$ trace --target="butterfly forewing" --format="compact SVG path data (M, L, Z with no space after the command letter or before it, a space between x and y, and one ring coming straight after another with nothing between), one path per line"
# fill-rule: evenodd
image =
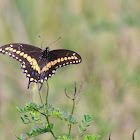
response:
M37 82L40 77L39 72L40 70L39 69L38 62L40 61L42 52L42 49L36 47L31 45L18 43L13 43L15 44L11 44L5 45L1 47L0 48L0 52L4 54L8 54L11 57L15 59L21 63L22 64L21 68L25 71L24 72L28 78L30 78L31 81L36 82Z
M5 45L1 47L0 48L0 53L7 54L11 57L15 59L21 63L25 61L27 60L25 59L29 56L31 56L31 57L36 59L37 58L36 56L40 55L42 50L41 49L31 45L18 43L14 43L16 44L11 44Z

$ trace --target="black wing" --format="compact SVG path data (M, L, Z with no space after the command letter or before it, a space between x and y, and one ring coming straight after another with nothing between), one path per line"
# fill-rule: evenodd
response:
M22 65L21 67L26 75L29 79L29 83L30 85L30 82L34 82L38 83L38 80L40 80L40 65L39 67L38 62L40 62L42 55L43 50L37 47L31 45L19 43L15 43L13 44L8 44L1 47L0 48L0 53L7 54L11 57L15 59L21 63ZM27 86L29 87L29 85Z
M58 68L73 64L77 64L81 63L82 59L80 55L75 52L69 50L59 49L60 50L55 50L48 52L48 57L46 61L47 61L46 65L42 68L41 73L41 78L42 82L47 81L49 77L50 78L53 74L54 76L56 69L58 69Z
M22 65L21 67L26 75L29 79L28 89L31 82L41 83L40 91L41 90L43 83L48 80L51 76L55 74L56 69L69 65L73 64L77 64L81 63L82 59L80 55L75 52L68 50L62 50L64 49L50 51L48 52L46 57L42 57L42 54L43 50L37 47L31 45L18 43L14 43L16 44L10 44L0 47L0 53L7 54L11 57L15 59L21 63Z

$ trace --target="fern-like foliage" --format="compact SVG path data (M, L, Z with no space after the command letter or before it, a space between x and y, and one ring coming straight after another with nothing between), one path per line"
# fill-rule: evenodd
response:
M64 111L60 111L58 108L54 108L53 106L49 104L50 105L38 105L34 103L30 102L32 103L26 103L25 107L21 108L18 108L17 106L17 110L21 113L25 113L30 112L30 116L27 115L27 114L22 117L20 117L23 123L28 124L28 123L37 122L42 123L43 121L43 117L42 119L41 115L46 116L48 116L54 118L54 117L59 119L62 120L63 120L69 123L74 124L78 123L75 118L75 117L68 113L64 113ZM48 113L45 113L44 110L45 108L45 110L48 109ZM30 118L32 119L29 119Z
M49 128L47 123L43 123L47 121L43 118L46 117L50 117L59 119L69 123L70 124L74 124L78 123L75 118L75 117L68 113L64 113L64 111L60 111L58 108L54 108L53 106L49 104L50 105L38 105L34 103L31 102L27 103L26 104L23 108L19 108L17 107L18 112L23 113L27 113L20 117L20 118L23 124L37 123L41 125L40 126L36 126L34 130L33 128L30 132L26 132L26 139L25 137L24 139L25 135L21 134L21 135L19 138L18 136L16 137L20 140L25 140L35 136L37 136L44 133L49 132L50 132L50 128L52 129L54 125L55 124L49 124ZM47 109L47 114L46 112Z
M87 129L93 121L93 119L88 115L83 115L83 120L81 120L81 123L78 127L78 129L80 133L80 137L83 137L85 131L86 133Z
M91 134L92 135L88 135L84 136L84 140L97 140L100 136L99 135L95 135Z
M99 135L95 135L91 134L92 135L85 135L83 139L84 140L97 140L100 136ZM57 140L80 140L80 138L78 136L77 139L73 139L68 137L69 136L59 136Z
M24 134L20 134L22 135L20 137L16 136L17 138L17 139L21 140L25 139L24 140L30 139L29 138L37 136L47 132L50 132L50 130L47 125L45 126L40 126L42 127L37 126L28 133L27 131L26 134L26 138L24 138ZM53 129L53 126L52 127Z
M78 93L77 90L76 81L75 84L75 88L74 97L72 98L71 99L65 89L66 98L67 96L72 102L72 108L71 113L66 113L58 108L53 107L53 105L49 104L48 103L48 99L49 87L47 82L47 91L45 103L46 101L45 105L44 103L40 92L39 90L39 95L41 103L42 103L41 105L31 102L26 103L24 107L22 108L17 107L18 112L22 114L22 115L20 118L23 124L28 124L33 123L35 127L36 128L34 128L28 132L25 132L25 134L21 134L21 136L20 137L16 136L18 140L26 140L31 138L48 132L51 133L55 140L77 140L81 139L81 137L85 140L95 140L100 137L99 136L91 134L92 135L84 135L84 133L90 125L91 122L93 122L92 118L88 115L84 115L83 118L83 120L79 121L77 121L73 115L74 113L75 108L80 100L76 101L76 98L79 94L81 90L82 86L81 85ZM53 129L55 125L54 126L54 122L52 123L51 124L49 118L55 118L66 122L69 127L68 128L68 133L69 134L65 135L56 136ZM74 139L72 134L71 133L72 126L79 122L80 122L79 129L79 136L76 137L76 139Z

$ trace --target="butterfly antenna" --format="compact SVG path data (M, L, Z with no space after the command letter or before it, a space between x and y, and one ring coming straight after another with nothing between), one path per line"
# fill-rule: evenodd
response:
M39 34L38 38L39 36L41 43L41 48L42 50L42 46L43 42L41 36Z
M48 45L50 46L62 38L60 36L59 38L50 44Z

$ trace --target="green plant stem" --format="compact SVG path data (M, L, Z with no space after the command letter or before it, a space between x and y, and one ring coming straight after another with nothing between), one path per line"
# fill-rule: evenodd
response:
M46 102L47 107L48 105L48 99L49 89L49 85L47 81L47 89Z
M45 115L46 119L47 120L48 126L49 127L50 131L54 138L57 139L57 137L55 135L52 130L50 126L50 122L49 122L49 119L47 115L44 114L44 113L41 113L40 111L37 110L38 112L41 113L42 115ZM46 95L46 111L44 107L44 112L46 112L46 114L48 114L48 108L47 107L48 107L48 94L49 94L49 85L47 81L47 95ZM42 97L40 91L39 91L40 100L41 100L42 105L45 105L43 103ZM38 89L39 89L39 86L38 86ZM44 106L45 107L45 106Z
M47 81L47 89L46 102L46 112L48 115L48 107L47 109L48 105L48 99L49 89L49 85ZM51 128L48 116L46 116L46 118L48 125L49 128L51 133L56 140L57 138L53 132Z
M40 91L41 90L38 90L39 92L40 99L43 106L43 102L42 97ZM39 89L39 83L38 85L38 89Z
M73 105L71 113L71 115L73 115L75 107L75 99L73 99ZM69 138L71 135L71 130L72 124L69 124Z

